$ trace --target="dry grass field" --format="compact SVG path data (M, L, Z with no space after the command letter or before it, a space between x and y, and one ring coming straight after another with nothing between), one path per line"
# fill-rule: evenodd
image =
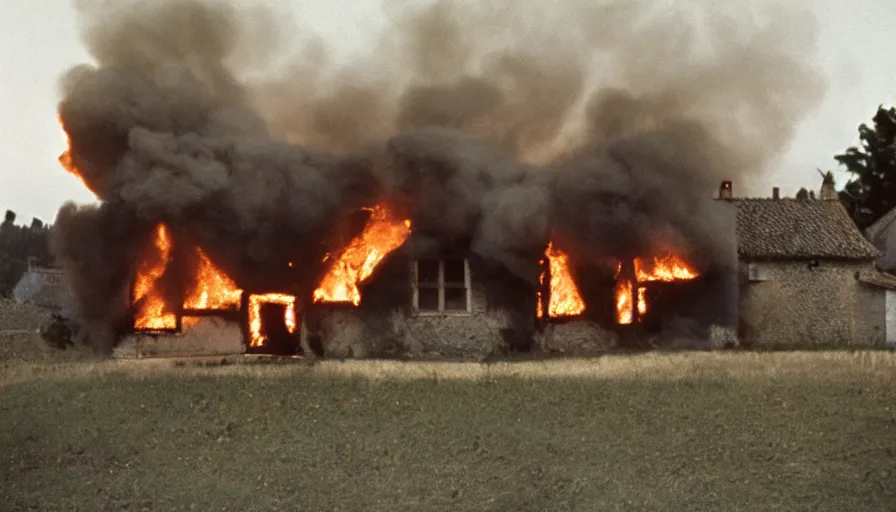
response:
M56 353L40 350L29 336L0 338L0 500L3 510L495 510L896 510L896 354L885 352L686 353L483 364L326 361L316 364L263 364L244 359L217 366L162 360L97 362L78 352Z

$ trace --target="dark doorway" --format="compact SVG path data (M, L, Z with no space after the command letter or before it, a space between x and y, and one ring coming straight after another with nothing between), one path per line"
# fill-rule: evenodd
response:
M302 355L298 325L291 333L286 321L286 313L288 305L277 303L263 303L260 307L259 315L261 320L260 333L264 340L262 345L258 347L252 347L248 348L249 353L287 356Z

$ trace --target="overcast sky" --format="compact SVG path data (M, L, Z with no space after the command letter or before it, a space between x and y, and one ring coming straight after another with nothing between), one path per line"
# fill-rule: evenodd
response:
M80 41L74 10L65 0L0 0L0 209L12 209L20 215L19 222L29 222L33 215L52 222L59 206L66 201L89 202L93 198L74 177L67 175L59 166L57 158L64 145L63 135L56 121L57 79L69 67L90 60ZM868 122L879 104L896 105L896 69L893 58L896 53L896 27L892 0L805 0L815 14L820 29L816 62L828 79L827 95L820 107L802 124L788 153L771 167L761 181L764 190L778 184L785 194L792 194L801 186L817 188L820 179L814 169L836 168L832 155L858 142L856 129L859 123ZM341 50L348 52L366 40L365 34L374 33L380 0L305 0L301 2L283 1L303 23L324 37L341 42Z

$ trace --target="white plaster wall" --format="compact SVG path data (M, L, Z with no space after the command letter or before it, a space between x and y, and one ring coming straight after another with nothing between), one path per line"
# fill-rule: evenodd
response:
M885 333L887 345L896 345L896 291L887 290L885 294Z

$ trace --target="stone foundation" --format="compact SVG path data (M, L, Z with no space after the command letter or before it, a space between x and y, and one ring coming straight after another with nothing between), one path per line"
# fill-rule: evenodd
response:
M240 354L245 351L242 334L238 324L213 317L205 317L199 319L198 323L178 335L165 334L161 335L141 334L128 335L114 351L114 356L122 358L145 357L164 357L206 355L225 355Z
M742 341L753 346L790 346L795 347L818 346L883 346L885 342L884 307L884 290L859 282L856 278L857 273L868 268L870 263L837 262L824 260L815 265L798 261L744 263L741 272L741 321Z
M572 355L596 355L605 353L614 349L618 346L619 337L617 333L603 328L594 322L584 321L568 321L566 322L549 324L536 338L536 346L548 351Z
M0 332L30 331L35 332L39 330L49 319L51 315L52 311L29 304L22 304L12 300L6 299L0 299Z

